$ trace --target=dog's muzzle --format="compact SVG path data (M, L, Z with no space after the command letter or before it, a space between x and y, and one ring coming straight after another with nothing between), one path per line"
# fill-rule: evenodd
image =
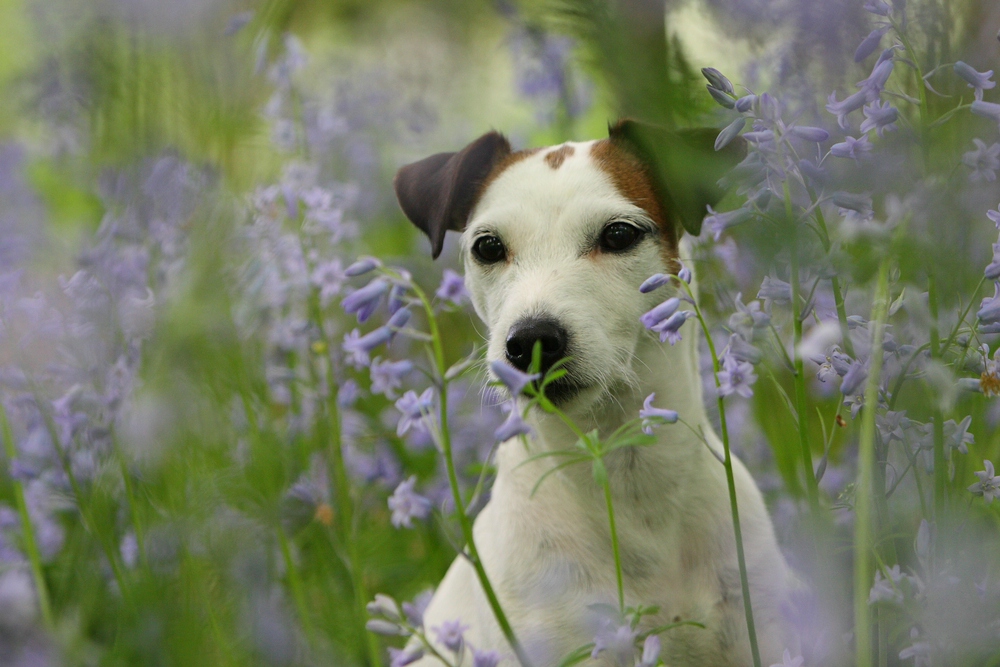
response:
M568 356L570 348L570 337L566 329L556 319L546 316L537 316L520 319L510 329L506 340L505 355L509 364L526 373L530 368L534 346L540 345L540 371L543 375L549 371L556 362ZM546 396L558 404L576 395L582 388L578 383L572 380L572 369L567 367L568 374L546 386Z

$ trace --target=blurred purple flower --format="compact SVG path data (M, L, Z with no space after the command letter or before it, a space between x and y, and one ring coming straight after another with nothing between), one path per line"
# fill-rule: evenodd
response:
M865 118L860 127L860 133L865 134L871 130L875 129L879 137L883 137L885 131L891 131L896 129L895 123L898 118L898 110L887 102L881 103L876 99L872 104L863 108Z
M867 371L864 366L860 361L854 361L847 372L843 377L841 385L841 391L844 396L851 396L857 394L861 390L868 375Z
M987 279L995 281L1000 277L1000 242L992 244L993 252L993 258L991 263L985 269L984 274Z
M885 57L886 53L891 54L891 50L887 50L879 60L873 69L869 77L861 81L856 84L859 89L865 93L866 99L869 103L873 102L879 99L880 95L893 71L894 66L893 59Z
M456 654L462 651L465 642L464 637L464 632L469 629L469 626L461 624L461 620L446 620L439 626L431 629L437 634L437 641L444 645L448 649Z
M645 313L640 317L640 321L646 329L650 329L673 315L677 310L681 302L678 297L671 297L665 301Z
M497 667L500 659L500 654L494 650L483 650L475 649L473 652L473 662L472 667Z
M829 113L837 116L838 123L841 128L846 130L849 126L847 120L847 116L852 112L862 108L865 104L867 100L867 96L866 91L859 91L840 101L836 100L836 92L830 94L826 108Z
M348 277L354 277L365 274L382 266L381 261L373 257L361 257L345 269L345 275Z
M992 182L996 180L996 171L1000 169L1000 143L994 143L989 147L977 137L972 140L976 146L975 150L964 153L962 159L963 163L974 171L970 175L970 180L975 183L982 182Z
M424 653L423 646L416 644L399 649L391 647L388 649L390 657L390 667L405 667L423 657Z
M395 402L395 406L402 414L396 429L397 435L401 437L413 427L422 425L424 417L429 413L433 405L434 391L433 387L428 387L419 397L414 390L408 391L399 399Z
M730 123L727 127L722 130L716 139L714 146L715 151L720 150L732 142L742 131L746 124L746 119L741 116Z
M914 667L931 667L932 648L930 642L919 639L919 632L915 626L910 630L911 645L899 652L899 658L904 661L914 657Z
M988 118L996 122L1000 125L1000 104L986 102L979 100L977 100L972 103L971 108L972 113Z
M357 370L370 365L370 352L380 345L388 342L392 337L392 331L386 327L380 327L362 336L357 328L344 336L342 348L348 356L348 360Z
M430 500L416 493L414 489L416 481L416 476L412 476L406 480L400 483L388 500L388 507L392 512L391 523L397 528L413 528L412 519L423 519L430 515L432 507Z
M647 396L639 413L639 416L642 420L641 427L644 433L648 435L652 435L653 427L665 424L672 424L677 422L679 418L678 412L672 410L653 407L652 403L655 398L655 392Z
M829 132L823 128L807 126L794 126L790 129L790 133L794 136L809 142L820 143L827 141L830 136Z
M886 17L890 15L892 8L885 0L866 0L866 1L863 7L864 10L874 14Z
M981 324L986 325L1000 324L1000 283L994 283L994 296L984 298L981 302L980 308L977 312L977 318Z
M858 194L843 192L835 192L831 198L832 203L839 208L854 212L863 219L870 219L873 215L873 207L871 197L867 195Z
M996 86L996 82L989 80L993 75L993 70L983 72L979 72L969 65L962 61L957 61L954 66L954 72L961 78L967 82L969 87L974 89L974 96L976 101L982 101L983 97L983 91L987 89L991 89Z
M383 278L376 278L367 285L352 292L340 303L347 314L357 314L357 318L360 323L365 322L373 313L378 306L382 298L388 291L390 286L388 281Z
M963 454L968 454L968 445L975 444L974 435L968 432L972 418L969 414L960 422L956 423L955 420L948 420L943 424L945 443L948 447L955 449Z
M353 406L360 394L360 388L354 379L348 379L343 382L338 389L337 398L337 403L340 408L347 408Z
M769 667L802 667L804 663L804 658L800 655L793 658L792 657L788 649L784 649L781 663L773 664Z
M414 367L412 362L406 359L394 362L389 360L383 361L378 357L371 363L370 370L371 384L370 388L373 394L382 394L390 399L396 399L395 390L401 388L403 377L412 371Z
M728 351L721 360L722 369L718 374L719 385L718 390L719 395L725 397L735 393L749 399L753 394L751 387L756 382L757 378L752 364L739 360Z
M640 661L636 665L636 667L654 667L658 664L661 650L661 641L658 635L654 634L650 634L645 640L643 645L643 649Z
M609 619L604 619L594 638L594 647L590 655L595 660L601 653L608 652L611 663L619 667L634 667L635 641L638 632L634 630L627 624L617 625Z
M726 351L738 360L755 364L759 363L762 359L763 355L761 350L749 343L738 333L732 333L726 347Z
M512 366L501 360L490 362L490 368L494 374L507 388L510 392L511 397L515 398L521 394L527 384L541 378L541 374L526 374L516 369Z
M332 299L340 293L346 277L339 259L335 259L317 264L310 277L312 284L320 290L320 299L323 306L327 306Z
M987 211L987 216L995 225L1000 230L1000 207L996 210L991 210Z
M709 215L704 220L707 227L713 235L713 240L718 241L723 233L730 228L740 224L749 220L753 217L753 211L748 208L742 207L723 213L716 212L711 206L707 207Z
M870 590L868 604L873 605L882 602L896 604L902 604L904 601L904 594L898 587L905 576L901 572L898 564L888 570L889 578L884 578L882 574L881 570L877 570L875 576L873 585Z
M403 602L402 607L403 611L406 616L409 623L416 628L422 628L424 624L424 614L433 597L433 591L429 589L416 595L411 602Z
M667 274L657 273L645 280L639 288L640 293L649 293L667 284L671 281L671 276Z
M450 269L445 269L443 275L442 281L435 294L439 298L450 302L457 306L461 305L470 297L465 285L463 276Z
M765 276L759 290L756 298L764 301L765 308L768 308L771 303L776 303L783 304L791 302L792 294L791 284L771 276Z
M995 474L993 463L988 460L984 460L984 470L974 472L979 480L978 482L968 487L969 491L976 495L982 495L987 505L990 504L995 498L1000 497L1000 479Z
M887 25L874 29L859 45L856 50L854 56L854 61L858 63L866 59L878 48L882 38L889 30L891 26Z
M669 342L672 346L681 340L680 329L687 320L696 316L692 311L680 311L661 321L648 328L652 331L659 334L660 342Z
M729 328L741 334L745 340L753 340L755 332L767 328L771 319L769 313L762 309L759 301L753 301L745 305L742 300L742 293L738 293L735 300L737 310L728 319Z
M873 147L866 135L862 135L860 139L856 139L851 136L846 136L844 141L833 145L830 150L830 154L836 157L847 158L857 160L865 154L871 151Z
M515 404L511 409L507 418L495 431L494 435L496 442L503 442L517 436L530 434L532 429L523 419Z

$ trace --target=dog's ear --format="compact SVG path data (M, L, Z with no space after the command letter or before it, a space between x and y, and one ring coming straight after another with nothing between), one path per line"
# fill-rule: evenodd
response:
M713 148L719 130L708 128L670 130L624 118L609 127L609 139L638 157L647 167L665 209L688 232L696 236L700 233L707 206L716 204L725 193L716 182L747 155L746 141L739 137L718 152Z
M502 134L494 131L483 135L458 152L436 154L400 168L394 179L394 188L401 208L410 221L429 237L434 260L441 254L446 230L463 231L484 181L499 161L511 153L510 143Z

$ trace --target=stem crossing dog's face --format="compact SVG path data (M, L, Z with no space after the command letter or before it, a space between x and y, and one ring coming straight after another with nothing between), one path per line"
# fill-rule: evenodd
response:
M633 355L643 330L638 318L663 296L639 294L638 287L652 273L678 271L678 238L683 228L697 232L707 204L718 198L714 183L724 168L739 157L740 146L719 158L710 153L714 133L695 131L672 133L624 120L611 128L608 139L513 152L504 136L494 132L484 135L459 152L438 154L402 168L395 181L397 196L406 215L429 236L435 258L440 253L446 230L463 231L461 246L467 282L476 311L490 329L487 361L502 360L523 371L528 369L535 344L540 343L542 371L567 356L566 375L549 387L546 394L558 404L583 408L636 382Z

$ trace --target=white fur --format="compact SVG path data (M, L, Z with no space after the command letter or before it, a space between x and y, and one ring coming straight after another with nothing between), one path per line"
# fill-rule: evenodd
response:
M557 170L544 163L544 150L508 168L484 192L463 235L466 279L477 312L491 330L487 361L503 359L506 335L512 323L525 315L543 313L556 317L570 333L575 376L590 386L563 408L586 431L597 427L604 436L626 421L637 418L644 396L656 391L655 405L677 410L685 421L704 432L717 451L723 449L704 410L699 369L697 320L685 324L682 341L672 348L641 327L638 316L669 296L669 287L644 296L637 289L645 278L666 268L658 239L646 238L636 252L623 255L589 253L584 246L607 222L621 216L646 217L644 212L624 198L589 156L592 142L571 144L576 150ZM659 615L645 618L644 627L669 623L677 618L702 622L707 628L684 627L662 634L664 662L670 666L750 665L750 657L724 468L690 430L680 424L658 427L656 446L618 450L607 458L623 562L626 605L660 606ZM572 466L550 476L532 497L531 490L541 475L558 462L550 457L524 463L534 453L571 447L576 439L559 421L534 413L528 417L535 430L527 449L517 439L502 444L497 453L498 472L489 503L475 520L474 535L487 572L516 633L538 667L556 665L567 653L593 640L593 615L587 607L595 603L618 604L606 504L587 464ZM758 636L765 665L780 661L783 647L777 609L786 591L788 572L759 492L743 464L733 461ZM449 569L424 616L429 637L444 620L459 619L471 627L465 636L472 647L499 650L508 666L516 664L468 561L459 557ZM500 235L508 249L510 262L484 267L470 258L471 239L487 228ZM439 662L426 656L419 664L428 667ZM612 664L604 657L583 664Z

